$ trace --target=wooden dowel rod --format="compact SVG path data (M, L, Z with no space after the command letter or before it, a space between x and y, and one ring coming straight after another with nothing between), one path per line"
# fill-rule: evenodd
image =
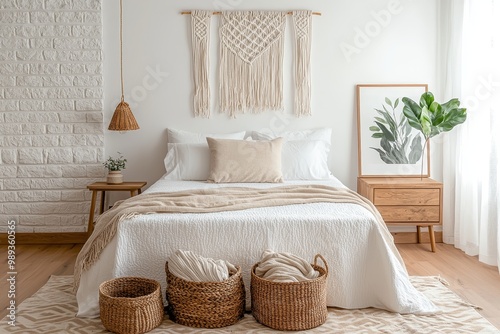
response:
M191 14L191 11L184 11L179 14L186 15ZM312 15L316 15L320 16L323 15L319 12L312 12ZM219 11L218 11L211 13L214 15L219 15L223 13ZM288 12L287 15L291 15L292 13L293 12Z

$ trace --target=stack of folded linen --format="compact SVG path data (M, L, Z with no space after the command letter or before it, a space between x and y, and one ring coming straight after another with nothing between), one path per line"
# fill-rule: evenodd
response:
M317 278L319 276L319 272L315 270L310 263L299 257L289 253L284 252L280 253L277 253L270 250L267 250L262 253L261 259L255 270L255 274L259 277L272 281L281 282L297 282L309 280Z
M176 276L187 281L198 282L221 282L229 278L230 274L236 273L237 269L234 265L224 260L217 260L209 258L205 258L190 251L178 250L168 258L168 268L171 273Z

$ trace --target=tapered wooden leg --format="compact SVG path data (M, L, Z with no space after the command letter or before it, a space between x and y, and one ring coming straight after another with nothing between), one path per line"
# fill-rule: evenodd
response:
M89 216L88 227L87 232L89 236L90 236L93 230L93 225L94 215L96 203L97 196L97 192L95 189L92 193L91 204Z
M433 229L433 225L429 225L428 228L432 252L436 252L435 239L434 231Z
M420 227L422 227L418 225L416 226L417 230L417 243L421 243L421 232Z
M102 214L105 210L104 211L105 199L105 191L103 191L105 190L101 191L101 195L100 210L100 214Z

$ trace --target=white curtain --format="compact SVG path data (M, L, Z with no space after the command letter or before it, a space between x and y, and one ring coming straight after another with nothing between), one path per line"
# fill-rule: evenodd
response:
M438 81L442 94L438 97L438 101L447 101L452 98L461 96L462 86L461 73L462 59L462 40L464 5L465 0L441 0L438 4L440 23L440 33L438 37ZM457 151L457 133L460 129L456 128L451 132L445 133L436 138L433 143L439 142L440 139L443 144L443 181L444 185L443 192L443 242L450 244L454 244L455 200L456 163Z
M441 34L443 51L440 58L446 66L441 69L444 74L440 81L444 94L443 98L460 97L463 106L467 108L468 114L467 121L448 134L443 143L443 150L446 155L443 159L443 177L446 190L445 195L445 224L443 230L445 242L454 243L456 247L473 256L478 255L480 261L490 265L499 266L500 260L500 97L500 1L488 0L445 0L441 6L441 13L446 10L450 15L447 20L443 20Z

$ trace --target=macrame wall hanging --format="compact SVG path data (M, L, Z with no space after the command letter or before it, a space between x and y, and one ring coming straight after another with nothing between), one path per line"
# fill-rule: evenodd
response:
M194 85L194 94L193 98L194 104L194 113L196 117L210 117L210 100L209 77L209 51L210 29L210 20L212 15L212 11L195 10L191 12L192 50Z
M194 111L196 117L210 117L209 58L210 21L212 14L220 14L219 36L220 40L219 61L219 104L221 112L226 112L233 118L239 113L247 112L280 111L284 109L283 94L283 73L284 35L287 15L292 15L295 47L294 52L294 82L295 92L294 109L297 117L311 115L311 78L310 71L311 51L312 15L322 14L305 10L289 12L267 11L230 11L214 12L194 10L180 14L191 14L193 73L194 71Z
M311 115L311 78L310 71L312 28L312 11L303 10L303 11L292 11L295 44L294 65L294 76L295 90L294 109L297 117Z
M283 110L283 65L284 35L286 19L286 12L250 11L233 11L231 12L222 12L219 29L220 39L220 72L219 101L221 112L227 112L231 117L235 117L236 113L249 111L254 112L261 112L267 110Z

